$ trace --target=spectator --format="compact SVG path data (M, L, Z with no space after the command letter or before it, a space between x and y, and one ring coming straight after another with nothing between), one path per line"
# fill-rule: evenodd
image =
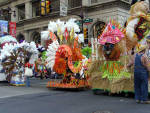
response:
M146 47L147 46L141 46L140 48L139 46L138 53L134 56L134 60L133 58L132 60L128 65L128 67L132 66L134 63L134 85L135 97L136 103L149 104L150 104L150 101L148 101L148 72L147 59L145 55Z

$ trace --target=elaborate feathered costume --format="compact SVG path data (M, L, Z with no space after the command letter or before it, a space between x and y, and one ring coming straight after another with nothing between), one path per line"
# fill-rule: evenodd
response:
M32 60L36 60L35 57L31 57L33 54L38 56L38 52L36 46L34 42L28 43L24 42L22 43L18 43L14 44L8 43L10 44L5 44L5 45L1 51L1 53L0 58L2 62L1 62L4 69L5 69L5 73L9 76L11 76L11 78L10 83L14 85L23 85L24 83L24 74L26 59Z
M15 44L13 43L17 43L17 42L16 38L15 38L10 35L6 35L2 37L0 37L0 44L2 49L4 45L8 43Z
M112 30L115 28L114 24L111 25L110 22L104 31L99 41L101 45L100 44L100 48L101 56L105 56L103 60L108 60L106 61L97 61L93 63L93 65L90 70L91 76L91 83L93 88L100 89L108 89L112 92L114 93L122 91L133 91L134 87L133 82L134 82L133 73L132 75L133 71L131 68L131 73L127 73L130 71L126 69L126 64L131 56L127 53L135 47L137 47L137 48L141 45L146 44L146 42L145 37L150 34L149 29L150 16L149 16L148 12L149 8L148 1L142 0L137 2L133 1L133 5L131 7L130 12L131 16L129 18L127 22L127 26L125 30L126 31L122 31L124 37L120 38L119 42L115 43L114 43L116 39L115 39L117 35L116 36L115 30ZM108 26L111 26L109 29L108 30ZM95 68L95 67L99 67L100 68ZM115 36L115 38L112 37Z
M46 31L42 32L42 39L47 40L52 40L52 43L48 46L47 53L47 57L46 61L47 63L47 67L52 69L54 71L59 74L63 74L64 76L64 77L63 81L66 82L66 81L66 78L67 80L71 73L72 76L76 73L80 73L81 69L82 69L84 64L81 61L86 58L82 55L81 50L79 43L80 41L81 43L84 39L82 34L78 35L74 32L78 32L80 31L79 26L75 23L75 19L70 19L70 20L65 23L65 22L59 20L56 22L50 22L48 28L49 31ZM74 63L77 61L79 61L77 68L76 66L75 68ZM70 83L72 81L67 81L68 82ZM55 35L56 33L57 35L57 36Z
M100 46L99 49L99 57L101 57L101 59L104 55L104 59L102 60L115 61L119 60L120 56L124 54L126 51L126 38L124 34L124 29L119 25L121 24L119 24L114 21L110 21L104 30L102 34L99 39Z

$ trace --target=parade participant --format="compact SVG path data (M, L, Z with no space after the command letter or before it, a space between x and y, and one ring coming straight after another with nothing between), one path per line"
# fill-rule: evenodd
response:
M142 45L138 48L137 52L139 52L134 56L134 60L131 61L128 65L128 67L132 66L134 63L134 87L135 95L135 99L137 103L148 104L150 104L150 101L148 101L148 74L147 59L145 55L146 46Z
M39 75L41 79L44 79L45 77L45 75L47 72L46 68L45 63L42 59L42 54L40 53L38 58L36 62L37 64L38 77Z
M32 70L33 64L31 64L29 63L29 59L26 59L25 63L26 61L25 68L26 66L25 70L26 82L26 86L29 87L30 87L30 80L29 79L32 75L33 77L33 71Z

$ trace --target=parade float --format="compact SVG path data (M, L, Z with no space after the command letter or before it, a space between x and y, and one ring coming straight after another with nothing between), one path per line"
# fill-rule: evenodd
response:
M99 60L93 61L92 60L92 64L89 70L90 79L90 83L94 92L95 92L100 89L103 90L107 90L111 92L112 93L116 93L122 91L132 91L133 87L132 81L131 79L133 74L129 72L126 66L129 59L127 55L127 52L129 48L127 49L126 43L127 39L125 36L123 27L119 29L119 24L114 21L110 21L107 25L105 29L100 37L98 42L99 44Z
M10 35L4 35L0 37L0 54L1 52L1 51L4 45L10 43L12 44L17 43L17 40L13 37ZM6 81L7 75L5 74L5 70L4 70L2 65L1 64L0 62L0 81Z
M83 56L81 51L81 47L80 43L83 42L84 38L83 39L83 34L77 34L75 33L80 32L79 26L75 23L75 19L71 19L66 22L58 20L55 22L50 21L49 25L48 26L48 31L43 31L42 34L42 40L52 40L52 42L53 43L49 44L46 54L47 58L46 59L46 64L47 68L49 68L53 71L62 76L62 78L61 80L57 80L55 79L48 82L47 87L50 88L68 88L75 89L84 88L88 87L87 77L85 73L84 74L84 69L88 61L88 59L84 56Z
M25 64L27 59L30 60L35 60L35 56L38 56L38 52L36 46L34 42L29 43L25 42L21 42L23 43L6 43L3 47L1 51L0 60L1 60L1 64L4 70L5 70L4 72L7 76L8 79L7 79L10 84L13 85L18 86L26 84L24 83L25 79L24 72L25 74Z
M102 90L106 90L112 93L129 92L133 92L134 90L134 84L133 67L130 69L127 68L127 64L131 58L134 56L131 54L134 49L138 49L141 45L145 45L146 41L145 36L150 35L149 31L149 27L150 17L148 13L148 8L149 10L148 3L145 1L140 1L131 6L130 13L131 16L128 19L126 28L122 28L120 24L112 20L108 23L98 41L99 45L99 60L95 61L93 61L91 66L89 70L90 79L90 83L92 87L94 93L97 93L97 91ZM150 50L147 50L147 54L146 52L147 57L149 56L148 51Z

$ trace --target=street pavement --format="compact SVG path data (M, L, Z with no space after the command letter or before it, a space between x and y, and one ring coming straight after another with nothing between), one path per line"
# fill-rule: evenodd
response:
M46 88L46 86L48 79L44 80L39 79L35 78L30 78L31 86L32 87L20 86L12 86L10 85L6 82L0 82L0 98L4 98L9 97L22 95L31 94L41 93L45 92L49 92L49 89Z
M119 96L110 96L102 94L100 95L94 95L91 90L81 91L76 91L50 90L46 88L44 84L48 81L34 80L33 79L32 85L30 88L24 87L18 87L10 86L0 85L0 97L1 95L0 102L0 113L93 113L96 111L111 111L109 112L96 112L99 113L150 113L150 105L138 104L135 103L133 98L127 98ZM39 85L40 86L36 85L41 81ZM7 92L8 93L12 94L11 95L7 94ZM6 93L5 95L4 95L3 91L4 92Z

